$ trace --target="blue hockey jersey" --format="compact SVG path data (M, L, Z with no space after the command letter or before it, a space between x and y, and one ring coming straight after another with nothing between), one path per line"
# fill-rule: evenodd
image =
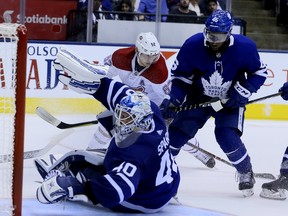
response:
M189 103L200 103L209 101L212 98L216 97L223 99L227 98L227 93L230 87L235 85L237 81L241 84L240 85L247 89L252 93L256 92L263 84L267 75L266 66L260 59L255 43L247 37L242 35L231 35L230 38L229 43L223 51L216 52L211 50L208 46L204 38L203 33L199 33L187 39L179 51L171 71L172 75L172 85L171 96L183 103L185 97Z
M137 211L149 213L156 212L166 205L177 192L180 179L178 168L169 149L169 139L166 126L159 109L155 103L151 102L151 106L153 113L153 121L151 129L148 131L135 132L122 142L134 142L126 148L119 148L115 142L115 137L111 141L104 160L104 166L106 170L106 174L92 179L87 183L90 190L88 193L91 200L97 201L104 206L119 211ZM132 90L123 84L107 78L101 79L101 84L98 90L93 96L103 104L108 110L113 111L119 101Z

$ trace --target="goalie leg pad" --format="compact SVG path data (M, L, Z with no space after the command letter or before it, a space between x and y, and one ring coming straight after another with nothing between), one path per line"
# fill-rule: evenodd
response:
M57 55L57 61L64 68L64 72L66 72L72 77L76 79L82 77L83 80L92 81L99 80L104 77L106 77L109 66L96 65L88 62L79 57L78 57L70 51L62 47L61 47ZM55 64L55 69L57 69L57 67Z
M102 149L107 149L109 146L110 141L112 137L111 137L109 133L103 125L99 124L98 123L96 130L93 135L93 136L90 141L88 145L88 146L87 150Z
M43 159L38 159L38 158L34 160L34 163L39 174L41 175L42 179L44 179L47 175L49 171L50 166L56 161L56 157L55 159L54 155L50 154L49 156L50 162L50 164Z
M58 170L64 173L69 173L69 175L74 174L72 175L76 176L78 172L88 167L91 167L100 172L101 172L102 168L102 166L105 154L101 152L90 152L83 150L76 150L67 153L64 155L58 160L49 167L47 167L48 163L43 160L39 159L34 160L35 164L35 165L39 173L42 177L44 179L49 172L53 170Z
M66 85L72 90L81 94L83 93L92 95L93 94L97 91L100 85L100 81L99 80L93 81L92 80L88 81L81 80L72 78L72 77L66 75L60 74L58 77L59 81L65 85Z

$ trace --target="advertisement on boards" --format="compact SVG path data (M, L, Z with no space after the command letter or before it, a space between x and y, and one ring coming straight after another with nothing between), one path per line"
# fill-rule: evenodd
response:
M77 0L26 0L25 21L25 25L28 31L28 39L33 40L65 40L66 36L68 19L68 14L70 10L75 10L77 7ZM13 23L20 23L20 0L6 0L5 3L1 3L0 12L0 22Z
M76 103L79 110L75 108L72 112L82 112L84 109L78 107L84 107L85 113L90 103L93 99L90 95L79 94L66 88L63 84L58 81L57 76L57 72L53 67L53 61L55 60L58 50L62 46L69 50L80 57L91 62L103 63L104 58L111 54L116 50L124 46L108 46L92 44L86 44L80 45L60 43L52 44L33 42L29 42L27 49L27 78L26 85L27 107L27 112L34 112L35 107L43 102L49 102L50 104L58 104L50 107L59 113L62 110L56 110L57 107L65 107L65 112L69 111ZM288 53L278 53L260 52L261 59L267 64L268 72L268 76L264 84L256 94L252 95L251 100L266 96L278 92L278 90L288 78L288 65L287 63ZM287 112L287 102L280 97L269 98L258 103L254 107L254 104L248 105L249 109L256 107L253 111L253 117L257 112L257 115L270 117L274 112L273 110L275 105L280 106L280 111L276 109L277 115L282 115L284 108ZM166 48L162 48L161 51L167 61L167 65L170 70L176 57L178 49ZM261 113L256 109L262 109ZM81 104L78 103L81 98ZM284 114L288 118L288 114Z

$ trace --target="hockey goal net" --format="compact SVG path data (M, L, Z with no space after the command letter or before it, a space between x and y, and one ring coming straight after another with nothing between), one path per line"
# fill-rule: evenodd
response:
M24 25L8 23L1 23L0 26L0 216L6 216L14 215L19 216L21 215L22 201L22 189L23 167L24 133L25 105L26 72L27 44L27 32Z

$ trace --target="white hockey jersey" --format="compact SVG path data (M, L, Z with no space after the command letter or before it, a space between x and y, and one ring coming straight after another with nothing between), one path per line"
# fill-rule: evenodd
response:
M168 97L169 92L170 94L171 77L166 64L165 58L161 55L158 61L150 66L145 68L141 71L136 71L135 68L136 55L135 50L135 46L131 46L133 47L124 48L117 50L110 56L105 59L105 62L110 62L110 69L109 67L108 77L112 78L113 77L119 76L122 82L137 91L140 91L148 95L149 99L155 103L156 105L160 106L163 100Z

